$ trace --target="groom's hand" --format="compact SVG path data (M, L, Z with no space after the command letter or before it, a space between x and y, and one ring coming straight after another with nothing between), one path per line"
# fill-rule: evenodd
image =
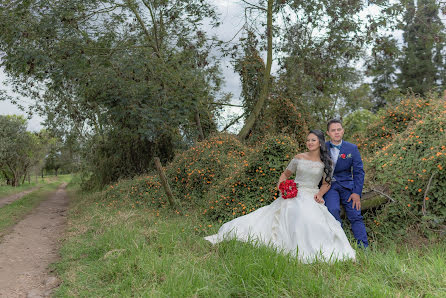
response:
M360 210L361 206L360 200L360 196L358 194L354 193L352 193L349 198L347 202L353 201L352 206L353 209L355 209L355 206L357 210Z

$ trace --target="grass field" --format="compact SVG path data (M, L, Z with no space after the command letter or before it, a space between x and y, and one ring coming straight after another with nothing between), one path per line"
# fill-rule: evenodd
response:
M60 178L59 177L53 176L45 176L43 179L39 177L37 181L37 183L35 178L31 179L31 183L26 182L23 184L17 187L11 187L11 186L0 183L0 198L7 196L24 191L28 190L35 187L39 187L46 184L50 183L56 179ZM58 175L62 178L69 175Z
M27 190L37 186L42 185L42 183L40 182L31 182L30 184L26 183L20 186L16 187L12 187L8 185L0 185L0 198L7 196Z
M0 208L0 236L4 235L8 230L11 227L21 220L25 216L43 200L47 198L50 193L56 190L61 183L70 181L71 177L70 175L61 175L61 176L47 180L46 183L39 184L40 188L32 193L26 195L20 199L13 202Z
M267 247L256 247L235 241L230 241L214 246L203 240L203 236L216 232L219 226L202 220L199 215L189 214L185 216L176 215L166 210L156 211L151 209L133 208L129 202L104 202L100 193L82 194L75 187L70 189L72 199L77 195L72 204L69 219L68 236L61 251L62 259L54 266L63 281L54 296L110 296L114 297L131 296L156 297L330 297L446 297L446 243L440 243L415 248L403 243L388 243L376 244L366 252L358 250L358 262L340 262L332 265L321 263L305 265L290 257L276 253Z

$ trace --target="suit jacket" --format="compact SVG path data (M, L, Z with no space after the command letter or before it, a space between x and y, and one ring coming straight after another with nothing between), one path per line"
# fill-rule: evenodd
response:
M338 183L342 186L361 196L364 182L365 172L364 174L363 164L358 148L355 144L350 143L343 140L340 150L335 169L334 168L333 176ZM328 149L330 154L331 154L330 142L325 142Z

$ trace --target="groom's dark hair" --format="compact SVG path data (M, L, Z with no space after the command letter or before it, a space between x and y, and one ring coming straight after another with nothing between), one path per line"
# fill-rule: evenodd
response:
M329 129L330 125L334 123L338 123L341 124L342 127L342 121L339 119L332 119L328 121L327 124L327 131L329 131Z

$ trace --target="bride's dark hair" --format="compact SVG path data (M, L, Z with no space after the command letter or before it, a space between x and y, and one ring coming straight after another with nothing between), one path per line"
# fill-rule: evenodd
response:
M333 164L329 153L325 143L325 138L324 133L320 130L311 130L308 134L313 134L317 136L319 140L320 144L320 158L324 165L325 181L330 184L332 179L331 174L332 176L332 168Z

